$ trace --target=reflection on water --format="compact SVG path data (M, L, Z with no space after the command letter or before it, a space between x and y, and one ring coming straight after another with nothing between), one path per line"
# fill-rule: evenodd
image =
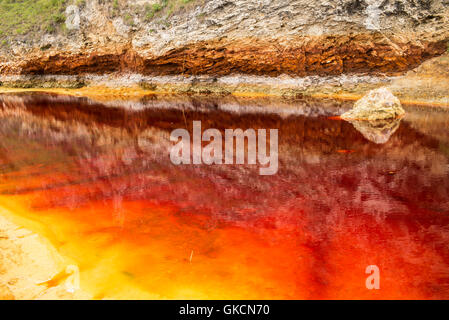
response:
M403 121L383 130L381 139L369 129L327 118L350 108L351 104L328 101L290 101L270 99L202 98L175 96L149 96L141 101L104 105L85 99L32 94L28 95L2 95L0 101L0 205L14 209L17 214L42 224L47 236L61 252L77 262L81 273L81 285L95 293L95 297L188 298L268 298L275 299L378 298L449 298L449 166L448 113L411 107ZM273 176L260 176L256 165L201 165L173 166L169 160L170 132L176 128L192 129L192 120L202 120L203 129L250 128L279 128L279 172ZM376 264L381 270L381 290L366 290L365 267Z
M353 125L355 129L359 131L366 139L370 141L378 144L382 144L386 143L399 127L402 119L382 119L384 120L366 121L362 121L358 120L350 121Z

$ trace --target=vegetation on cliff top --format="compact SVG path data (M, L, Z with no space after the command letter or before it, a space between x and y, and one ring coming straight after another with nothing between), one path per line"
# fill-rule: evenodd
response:
M0 0L0 46L5 45L12 39L16 39L26 35L40 35L43 33L54 33L65 29L65 10L68 5L74 4L80 6L84 6L87 0ZM196 0L158 0L153 3L137 8L133 1L121 0L107 0L104 4L109 6L112 13L112 17L122 16L125 24L130 25L134 24L132 16L137 15L144 21L148 22L154 18L159 17L168 18L173 14Z
M146 5L145 10L145 20L147 21L152 19L157 13L162 12L166 13L167 18L168 17L176 11L183 7L185 5L189 3L195 1L193 0L159 0L161 1L155 3L151 5Z
M64 12L67 0L0 0L0 38L6 40L7 37L11 37L34 33L41 31L52 32L61 26L65 21L65 17Z

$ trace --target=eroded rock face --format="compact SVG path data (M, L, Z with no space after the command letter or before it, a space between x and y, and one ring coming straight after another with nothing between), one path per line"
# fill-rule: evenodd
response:
M371 91L366 95L355 103L353 109L341 115L341 118L345 120L366 120L371 121L389 119L395 119L404 115L405 113L398 98L394 96L388 88L383 87L383 88L376 89Z
M449 106L449 80L449 52L441 56L429 60L425 62L417 68L408 72L403 76L395 79L389 87L392 91L401 101L407 99L412 101L416 104L419 104L419 101L427 101L436 106Z
M0 48L0 72L4 74L64 74L130 72L151 75L186 74L194 75L203 74L225 75L238 73L274 76L284 74L301 76L310 75L330 75L367 72L372 73L394 73L406 71L417 66L427 59L445 53L449 36L449 5L443 1L378 0L341 0L335 1L285 0L218 0L192 1L185 7L168 15L165 8L149 21L145 16L147 1L120 1L120 8L114 8L112 2L89 0L77 9L71 5L66 22L70 23L70 32L34 37L23 35L9 39L8 46Z

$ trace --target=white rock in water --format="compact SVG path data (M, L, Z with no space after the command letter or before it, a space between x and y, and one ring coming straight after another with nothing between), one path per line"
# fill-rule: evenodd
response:
M384 87L370 91L370 92L355 103L353 109L341 115L341 118L345 120L375 120L392 119L397 118L405 114L405 112L398 98L393 95L389 89Z

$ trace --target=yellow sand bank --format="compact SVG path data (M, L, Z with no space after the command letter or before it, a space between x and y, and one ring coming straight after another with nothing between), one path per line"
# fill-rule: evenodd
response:
M0 299L4 300L19 299L90 299L90 295L80 289L78 267L60 255L51 243L43 237L32 231L19 225L12 218L13 214L6 208L0 206Z

